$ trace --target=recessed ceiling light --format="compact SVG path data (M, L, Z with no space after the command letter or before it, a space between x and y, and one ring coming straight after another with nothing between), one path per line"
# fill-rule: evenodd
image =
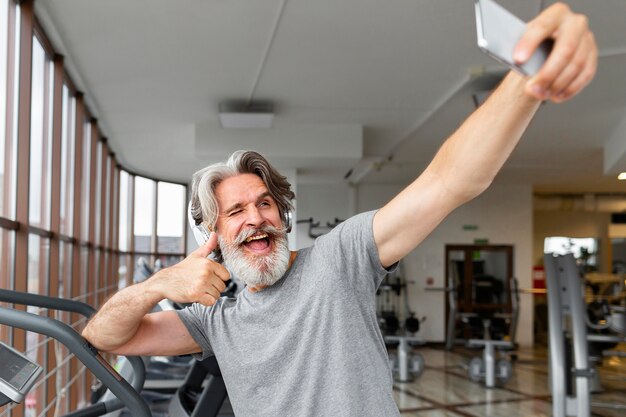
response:
M626 180L626 172L623 172L618 175L618 180Z

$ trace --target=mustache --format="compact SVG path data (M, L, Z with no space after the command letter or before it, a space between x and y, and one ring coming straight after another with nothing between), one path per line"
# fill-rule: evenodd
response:
M267 234L270 239L285 236L286 232L284 228L277 228L273 226L269 225L265 225L258 228L247 229L240 232L234 240L235 245L241 245L250 237L261 232Z

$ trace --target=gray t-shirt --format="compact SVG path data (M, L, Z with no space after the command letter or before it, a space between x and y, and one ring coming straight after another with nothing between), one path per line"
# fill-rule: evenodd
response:
M236 417L280 416L285 417L325 416L342 417L375 417L400 416L392 395L393 379L389 368L387 351L377 323L375 293L386 272L380 263L372 227L374 211L352 217L315 241L314 246L299 251L290 269L276 284L258 292L242 291L237 298L221 298L212 308L196 304L179 312L179 316L203 351L202 357L216 354Z

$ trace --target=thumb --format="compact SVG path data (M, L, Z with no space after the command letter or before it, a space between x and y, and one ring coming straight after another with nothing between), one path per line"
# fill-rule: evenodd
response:
M207 257L218 247L218 243L217 234L214 232L212 232L208 240L204 244L194 251L195 254L202 257Z

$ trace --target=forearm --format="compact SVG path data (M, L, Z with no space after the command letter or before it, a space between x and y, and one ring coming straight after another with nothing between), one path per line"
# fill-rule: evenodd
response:
M443 145L425 172L434 178L440 179L448 192L461 204L477 196L489 186L519 141L540 105L540 101L524 94L525 79L516 73L510 73L488 100L465 121L461 126Z
M97 348L104 351L112 351L128 342L136 333L143 319L163 297L159 292L154 290L150 280L121 290L108 300L99 311L89 322L82 334L89 342Z

